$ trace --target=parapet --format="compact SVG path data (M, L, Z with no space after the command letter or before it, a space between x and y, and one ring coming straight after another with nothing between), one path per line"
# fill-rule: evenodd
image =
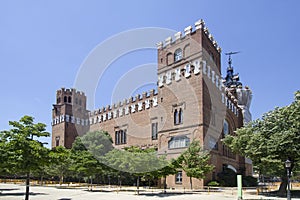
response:
M144 110L150 109L154 107L158 106L157 92L153 89L148 92L143 92L142 95L139 94L134 97L129 98L119 102L112 105L109 105L100 109L93 111L89 113L90 119L90 124L98 123L115 118L121 117L127 115L134 113L140 112Z
M203 31L207 36L212 43L216 50L220 53L221 53L221 49L218 45L217 41L215 40L213 36L209 31L209 30L205 25L205 23L203 19L199 19L201 20L196 21L194 25L194 29L193 31L193 26L188 26L183 30L184 35L180 32L175 33L174 36L170 36L166 38L164 42L161 42L163 41L157 43L157 49L161 49L168 46L173 44L175 42L189 36L195 32L199 31Z
M85 93L81 91L78 91L74 88L67 89L63 87L59 90L57 90L57 95L63 94L68 95L74 95L72 94L80 96L85 96Z

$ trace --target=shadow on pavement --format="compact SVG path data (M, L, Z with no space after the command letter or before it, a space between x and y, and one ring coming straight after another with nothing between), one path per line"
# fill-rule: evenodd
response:
M167 193L162 192L158 193L140 193L139 196L143 196L154 197L169 197L173 196L186 195L190 195L194 194L191 192L187 192L183 193L179 192L171 192Z
M282 195L278 194L278 191L271 191L273 192L268 192L262 193L260 194L264 196L279 197L286 197L286 193L285 195ZM300 190L292 190L291 193L291 198L300 198Z
M9 191L16 190L20 190L16 188L2 188L4 189L0 189L0 193L4 191Z
M3 196L25 196L25 193L23 192L16 192L14 193L0 193L0 197ZM30 196L43 195L47 195L49 194L43 193L36 193L32 192L31 191Z

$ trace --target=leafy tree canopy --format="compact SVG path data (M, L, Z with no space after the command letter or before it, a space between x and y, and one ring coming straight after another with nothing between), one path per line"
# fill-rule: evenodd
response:
M237 130L235 135L228 135L223 141L233 150L238 153L248 157L252 160L255 166L259 169L260 173L281 176L286 174L284 167L284 162L288 159L293 162L292 167L294 172L299 171L300 151L300 93L299 91L295 93L295 100L289 105L281 108L277 108L263 115L261 119L256 120Z
M47 137L51 135L45 131L46 125L42 123L34 123L34 118L30 116L24 116L18 121L9 121L9 125L13 126L10 130L2 131L0 134L1 141L0 144L3 148L4 153L2 159L6 158L6 165L10 171L15 172L26 173L33 170L37 169L41 165L47 161L48 148L43 147L43 143L35 139L41 137Z

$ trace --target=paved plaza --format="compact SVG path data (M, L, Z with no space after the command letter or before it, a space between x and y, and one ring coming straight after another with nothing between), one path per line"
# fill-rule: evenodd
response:
M31 186L30 191L31 192L30 199L33 200L103 200L137 200L141 199L146 200L155 200L159 199L168 200L229 200L237 200L236 191L233 189L229 189L216 192L206 192L208 191L189 193L182 190L169 190L167 194L162 194L162 190L150 190L142 189L139 196L135 194L134 188L128 188L128 191L117 191L112 189L106 188L95 188L93 192L87 190L87 188L62 188L51 186ZM7 200L20 200L24 199L25 186L16 184L0 184L0 199ZM255 194L255 190L249 190L244 192L243 199L275 199L282 200L287 198L268 197Z

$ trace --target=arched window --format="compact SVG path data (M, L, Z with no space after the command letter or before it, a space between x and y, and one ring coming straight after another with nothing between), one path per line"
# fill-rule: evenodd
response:
M60 103L61 102L61 98L59 96L57 99L57 103Z
M178 61L182 59L182 50L181 49L177 49L174 54L174 62Z
M72 99L70 95L68 98L68 103L72 103Z
M64 101L66 104L67 100L67 97L65 95L64 97Z
M175 125L178 124L178 113L177 109L175 109L174 114L174 123Z
M228 135L229 133L229 124L227 120L224 120L223 128L223 132L224 136Z
M179 110L178 116L179 120L178 119L179 123L179 124L183 123L183 112L181 107Z
M166 61L167 65L168 65L172 64L174 60L173 55L172 53L168 53L166 57Z

